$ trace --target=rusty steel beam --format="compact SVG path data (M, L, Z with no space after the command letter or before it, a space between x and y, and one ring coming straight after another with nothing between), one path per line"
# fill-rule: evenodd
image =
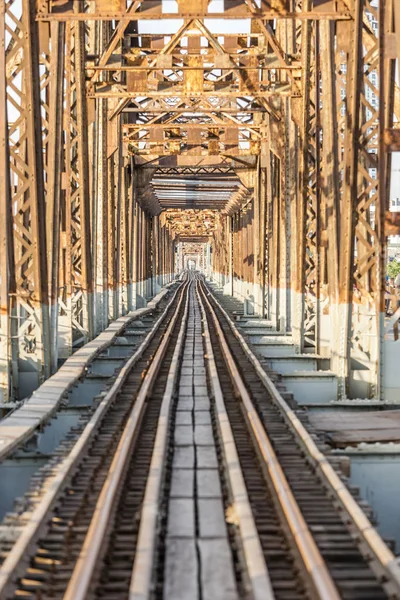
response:
M185 14L184 19L203 19L207 18L232 20L237 19L248 19L266 21L273 21L274 19L307 21L328 20L339 21L350 20L352 17L351 11L328 11L324 12L316 11L301 11L297 12L289 11L273 11L275 10L253 12L249 11L244 12L241 7L236 10L232 9L228 12L219 13L217 12L207 12L199 11ZM41 11L36 13L36 21L85 21L89 19L96 21L110 21L129 22L132 18L125 12L114 11L109 13L104 12L82 12L76 13L72 11L56 12L49 12ZM141 10L135 13L135 20L166 20L179 18L179 13L172 13ZM146 0L146 2L141 2L142 6L151 4L151 0ZM158 3L158 0L153 1ZM140 3L133 3L136 5Z

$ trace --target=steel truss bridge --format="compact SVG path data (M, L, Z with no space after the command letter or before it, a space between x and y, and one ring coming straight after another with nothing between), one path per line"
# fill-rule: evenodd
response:
M184 254L200 254L203 266L228 293L251 298L255 313L270 320L279 332L291 331L297 351L328 356L339 381L339 398L348 396L357 367L363 371L363 396L385 398L385 339L396 343L399 313L385 321L384 298L387 235L400 229L388 213L392 153L400 150L400 94L395 75L400 48L400 8L397 0L216 0L163 0L2 0L0 10L0 393L2 402L24 398L48 378L69 355L101 333L114 320L141 306L174 276L176 264L184 265Z

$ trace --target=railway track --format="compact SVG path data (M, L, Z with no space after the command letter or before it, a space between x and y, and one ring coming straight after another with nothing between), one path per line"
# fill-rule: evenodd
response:
M287 405L228 316L198 275L190 273L133 357L129 359L56 472L18 538L6 554L0 572L0 598L64 598L71 600L94 598L141 600L150 599L296 600L320 598L326 600L375 600L400 597L400 575L396 560L376 532L336 472L291 409Z

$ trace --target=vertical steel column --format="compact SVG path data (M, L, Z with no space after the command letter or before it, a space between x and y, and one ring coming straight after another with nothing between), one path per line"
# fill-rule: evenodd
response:
M153 274L155 285L155 293L159 292L160 285L159 281L160 273L160 219L159 215L153 216L153 261L154 259L153 268Z
M162 236L162 241L161 245L162 253L162 286L164 286L166 282L166 230L165 219L161 230Z
M99 98L96 102L96 125L94 130L95 140L95 162L96 160L94 195L94 215L96 226L95 234L96 238L93 247L94 262L95 300L95 323L96 335L106 328L108 324L109 309L108 274L108 166L107 158L108 104L107 99ZM96 52L101 55L108 41L107 32L108 24L99 20L96 24ZM101 73L100 80L105 76Z
M168 227L168 282L170 282L172 278L172 274L173 268L172 269L173 251L173 241L170 229Z
M379 68L379 48L378 29L385 24L379 22L379 11L372 0L362 0L362 14L360 66L361 74L359 113L359 138L357 147L357 194L354 198L355 235L356 251L354 255L353 280L356 286L353 292L352 333L350 359L365 366L369 372L368 386L363 394L373 397L379 397L379 372L380 364L379 351L382 345L375 343L377 339L382 341L382 318L380 314L380 303L383 299L384 270L380 263L384 244L384 208L380 204L382 197L379 192L380 185L385 186L385 177L382 183L379 178L379 140L381 135L379 115L380 111L380 103L388 101L384 89L379 88L380 75ZM349 389L351 393L359 394L359 380L356 365L351 364L351 383L358 387ZM384 2L386 9L390 3Z
M396 75L400 75L400 5L394 0L388 0L379 4L379 130L378 155L378 177L379 181L378 194L378 206L376 208L377 264L376 313L377 317L377 333L379 348L377 359L378 364L376 396L385 401L385 373L390 372L390 368L385 369L385 317L386 313L385 304L387 241L385 229L385 219L389 207L392 167L391 155L385 143L386 132L392 130L394 118L394 99ZM388 42L391 38L395 38L397 42L395 50ZM390 325L395 332L395 323ZM396 73L396 59L398 70Z
M170 277L170 281L173 281L174 277L175 269L174 264L175 266L175 255L176 255L175 251L176 245L175 234L171 229L171 257L170 264L171 262Z
M272 187L271 151L270 147L271 137L271 130L268 126L265 142L265 169L263 169L264 183L263 187L264 191L265 215L265 239L264 268L264 292L265 296L264 301L264 313L267 319L272 319L272 284L273 262L273 237L275 233L273 229L273 210Z
M7 283L2 282L3 296L6 285L13 299L8 302L6 330L13 340L13 362L18 369L18 381L14 370L14 381L20 397L27 395L51 373L51 349L49 319L44 187L40 96L39 41L38 25L35 21L35 6L27 0L23 0L17 7L10 1L3 3L5 13L2 19L2 36L4 36L4 21L16 32L9 40L3 39L5 55L5 68L0 75L6 78L5 101L13 104L13 122L8 122L6 106L2 107L2 136L8 136L9 146L5 145L3 161L10 159L3 174L5 191L3 209L5 218L2 237L9 238L6 253L9 270L2 275ZM12 233L7 218L12 207ZM10 325L9 318L16 319L16 326ZM15 56L19 57L19 61L14 61ZM7 209L8 201L11 207Z
M116 237L116 258L117 280L118 316L125 315L128 310L128 284L129 262L129 189L127 166L122 155L122 145L117 151L119 156L117 169L118 169L117 176L118 180L116 193L119 200L117 205L116 222L117 226Z
M233 279L234 275L233 256L233 217L227 215L226 220L226 227L228 234L228 266L229 288L228 293L233 296ZM209 243L207 249L207 258L209 261Z
M170 263L170 240L169 229L167 225L166 224L165 235L165 242L166 262L166 271L165 275L166 279L166 283L169 283Z
M12 334L16 332L16 327L12 327L12 315L15 310L15 290L12 286L15 281L14 255L12 241L12 212L10 178L10 160L8 130L7 99L5 27L5 3L1 3L0 8L0 168L3 175L0 179L0 312L0 402L6 402L14 399L15 390L11 380L18 375L13 372L16 367L12 360Z
M170 281L171 261L171 240L169 228L167 226L166 231L166 247L167 267L167 275L166 273L167 279L167 283L171 282Z
M151 276L152 272L151 265L151 217L148 213L146 216L146 244L145 242L146 250L146 300L151 296Z
M239 209L238 214L238 291L240 295L242 292L243 270L243 211Z
M300 177L298 194L297 213L297 238L298 256L295 274L295 287L294 291L295 299L295 308L293 322L293 341L298 351L302 351L304 344L305 291L305 268L304 270L306 251L306 223L308 172L308 138L310 91L309 74L311 70L311 23L305 21L301 27L302 84L302 100L301 111L302 117L300 129ZM306 0L306 9L309 8L309 1Z
M143 233L144 241L142 245L143 260L144 268L144 281L143 294L145 303L148 297L148 288L149 266L149 217L146 211L144 215L143 229Z
M260 254L259 258L260 264L260 271L261 301L261 312L260 316L263 318L266 317L266 303L267 291L266 287L267 283L266 272L266 205L266 167L259 164L258 169L258 190L260 210L259 236L260 242ZM270 151L265 148L263 153L265 157L264 166L269 152Z
M127 167L129 175L127 182L128 205L127 228L128 226L127 251L127 275L128 297L128 311L132 311L135 306L134 285L134 275L136 267L134 241L136 228L135 221L135 173L133 165L133 160L131 160Z
M141 231L142 235L141 248L142 277L141 284L141 293L144 303L147 295L147 212L143 211L142 214L142 226Z
M137 189L135 185L133 192L134 199L133 206L133 232L132 255L132 261L133 265L132 274L132 281L133 291L132 296L133 300L132 305L133 309L138 308L138 289L139 267L139 258L138 254L139 242L139 211L140 209L137 200Z
M318 155L319 141L318 119L319 101L318 33L318 26L316 22L305 21L302 26L302 90L303 94L302 103L300 176L299 207L298 215L299 231L299 263L297 271L296 286L295 292L297 296L296 305L297 309L293 332L294 341L297 348L301 351L306 345L318 351L319 273L319 242L318 238L319 218L318 184L319 170L319 159ZM311 0L306 0L303 10L310 10L312 5Z
M344 155L344 172L340 230L341 234L339 264L339 321L340 331L338 360L339 364L339 396L346 397L350 370L351 323L352 319L354 252L354 240L355 230L354 207L357 196L358 150L360 131L360 92L362 73L361 47L362 9L362 0L355 0L354 20L347 25L346 31L350 39L345 41L348 46L346 100L346 121Z
M153 297L153 279L152 258L152 254L153 250L152 243L152 217L148 214L147 225L147 265L148 275L147 294L148 298Z
M90 238L90 206L89 183L88 127L85 76L85 63L86 59L85 40L85 22L75 23L75 66L76 88L76 119L78 143L78 157L77 157L79 176L80 216L81 244L80 275L82 295L80 300L81 308L81 324L85 343L93 337L93 309L92 286L92 262Z
M167 259L167 227L165 221L162 229L163 237L162 243L163 263L163 284L164 286L167 282L167 270L168 266Z
M139 301L142 307L143 287L143 211L139 204L138 205L138 252L137 256L138 264L138 280L137 285Z
M233 271L232 294L235 295L237 287L237 281L239 277L239 267L238 263L239 245L239 214L238 212L233 215L233 263L234 267ZM214 252L213 254L213 260L214 258Z
M322 144L321 200L324 213L321 219L321 228L324 223L324 247L319 250L324 252L324 261L326 261L327 290L326 294L329 300L327 307L329 311L329 322L327 326L332 333L332 336L328 343L331 351L331 369L336 372L338 368L339 345L338 328L339 264L339 237L338 228L340 205L340 196L339 192L340 178L338 146L337 134L338 130L335 72L335 48L334 23L323 19L320 23L320 38L321 72L321 96L322 106L321 110ZM324 354L329 350L326 346Z
M285 274L284 306L280 307L285 310L285 331L292 331L293 307L293 295L292 284L297 256L297 250L295 230L297 229L296 204L298 193L298 127L296 123L295 104L299 105L300 100L286 99L284 115L285 126L284 153L284 186L285 204L284 208L285 238L285 255L286 259ZM282 28L282 46L287 56L297 52L296 43L296 20L286 20ZM291 81L289 75L283 72L281 76L287 81Z
M96 143L97 181L95 197L95 202L96 244L94 250L95 278L95 302L96 334L98 334L107 327L108 318L107 264L107 168L105 140L106 120L105 100L99 98L96 110Z
M141 226L142 214L141 208L138 201L136 205L137 217L137 224L136 257L137 264L136 277L136 295L137 307L141 306L140 302L141 288L142 267L141 262Z
M153 297L155 293L154 276L154 250L155 252L154 243L153 230L154 226L153 224L154 218L152 215L149 219L149 278L149 291L150 297Z
M64 165L63 136L64 67L65 45L65 23L52 22L50 26L50 47L47 52L50 63L49 76L49 110L48 117L49 127L45 157L45 161L47 177L46 202L46 219L47 231L49 287L51 351L51 369L54 374L58 365L58 347L59 333L58 324L59 302L60 248L60 233L61 197L62 173Z
M159 218L159 283L160 287L163 287L163 263L164 257L163 236L163 230L164 224L163 226L164 218L163 214L162 212Z
M158 284L161 288L163 285L163 227L162 214L158 218Z
M292 163L293 157L291 153L292 129L294 125L291 118L290 100L285 98L284 102L282 124L281 177L279 228L280 228L279 269L279 331L286 332L290 327L290 288L291 282L290 269L291 247L291 197L294 186L295 170Z
M67 57L65 63L66 92L64 118L65 144L65 203L63 213L62 260L64 264L63 279L63 288L59 299L61 311L59 319L63 334L62 336L63 346L60 350L60 354L64 359L71 353L74 347L79 347L93 337L92 257L90 238L90 218L89 169L87 126L87 112L85 78L85 23L67 23L66 28L66 49Z
M148 216L147 212L143 212L142 233L143 236L142 241L142 248L141 253L142 251L143 269L143 285L142 290L143 290L142 294L145 302L147 297L147 290L148 280L147 282L148 274Z
M116 163L116 155L118 152L117 150L108 157L106 161L107 177L107 210L106 214L107 246L107 277L108 319L109 322L115 320L117 316L117 297L116 282L117 278L116 263L116 227L118 227L116 219L116 208L119 203L120 198L116 194L116 187L117 183L115 175Z
M262 310L261 289L261 271L262 271L260 258L261 254L261 240L260 236L261 228L261 213L260 190L259 167L260 158L257 162L257 176L255 177L255 181L253 205L253 220L252 227L253 233L252 237L253 245L253 273L254 287L253 285L254 293L254 302L255 312L261 315Z
M271 216L270 225L271 229L270 260L269 268L270 272L271 299L270 310L270 317L273 322L273 327L279 331L279 320L280 296L279 281L280 259L280 239L281 235L280 224L281 194L280 186L281 182L281 178L280 159L272 152L270 157L271 163Z

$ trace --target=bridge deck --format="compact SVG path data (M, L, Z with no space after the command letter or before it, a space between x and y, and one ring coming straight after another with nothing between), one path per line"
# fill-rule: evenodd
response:
M140 312L113 326L84 373L89 384L95 377L108 382L102 394L94 395L88 407L89 387L79 410L80 417L60 438L61 443L45 454L41 445L21 437L19 449L9 456L6 468L28 465L25 491L21 476L19 496L24 495L5 516L0 531L0 597L8 598L14 595L34 598L37 593L72 600L89 598L153 598L153 591L168 600L190 599L237 600L251 595L255 600L323 598L361 600L400 596L400 574L394 558L360 508L356 491L343 485L343 475L336 470L341 460L329 455L329 448L317 438L304 410L296 405L296 390L286 391L288 373L271 370L271 358L260 353L260 344L248 345L246 338L275 336L266 323L259 333L244 314L235 323L197 273L191 273ZM308 372L298 371L300 392L313 386L313 364ZM68 394L57 410L58 421L77 396ZM238 318L238 302L228 297L222 300ZM317 377L314 382L320 394L332 389Z

